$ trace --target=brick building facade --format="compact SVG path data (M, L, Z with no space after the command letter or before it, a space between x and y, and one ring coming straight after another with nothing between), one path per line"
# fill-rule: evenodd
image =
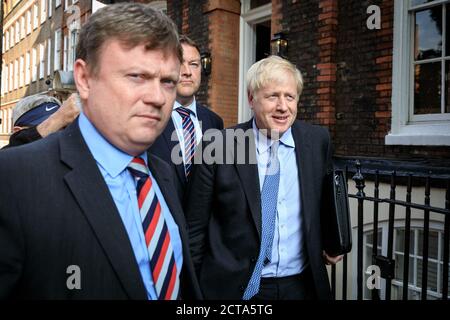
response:
M336 156L369 157L389 159L435 159L442 165L447 166L450 158L450 136L446 131L437 145L425 143L413 145L403 144L386 144L386 137L391 130L392 116L392 84L394 41L394 0L362 1L315 0L227 1L203 0L199 1L169 0L167 4L168 12L178 26L180 32L186 33L200 44L201 48L212 53L212 74L203 81L199 100L206 103L224 118L227 126L246 119L239 116L242 103L237 95L243 79L239 75L242 64L243 42L242 27L253 10L257 16L259 8L270 6L271 37L282 30L287 36L289 43L287 58L298 66L305 78L305 87L299 105L299 118L314 123L327 126L332 133ZM370 5L376 5L380 8L381 28L370 30L366 24L371 15L366 12ZM249 27L256 27L260 22L256 17ZM246 5L251 7L248 12L243 12Z
M370 157L388 159L435 159L446 167L450 158L450 130L445 128L437 134L437 140L419 137L413 135L405 139L389 138L390 133L397 133L401 128L392 128L392 123L405 123L410 118L398 121L392 117L398 113L397 101L393 93L398 92L400 96L405 91L393 90L395 62L395 14L409 3L419 4L419 9L426 11L431 4L424 1L375 0L371 1L343 0L197 0L170 0L166 1L140 0L162 6L177 25L180 33L187 34L198 43L202 51L210 53L212 58L212 73L203 79L197 98L222 116L227 126L247 120L251 115L246 105L244 79L246 70L256 60L269 53L270 49L262 49L277 32L284 32L289 42L287 56L304 73L305 87L299 105L299 119L326 126L330 129L335 147L336 155L351 157ZM62 28L60 56L62 68L65 60L64 43L71 30L66 21L68 15L64 8L71 0L53 8L54 14L32 34L2 56L3 65L9 67L10 62L17 58L13 52L24 53L41 38L46 38L58 28ZM42 79L17 89L2 92L2 109L24 95L44 91L46 76ZM8 11L5 15L4 30L23 5L35 2L38 6L49 1L4 1ZM378 5L381 20L379 29L370 30L366 24L370 16L367 12L368 6ZM82 23L90 13L91 1L74 1L80 9ZM447 108L439 125L450 128L450 116ZM404 25L408 20L402 20L400 26ZM102 1L108 3L119 1Z

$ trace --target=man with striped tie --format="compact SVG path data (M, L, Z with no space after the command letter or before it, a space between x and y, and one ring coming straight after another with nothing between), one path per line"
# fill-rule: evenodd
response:
M180 80L177 86L177 96L172 113L171 119L168 124L162 135L160 135L152 146L150 152L160 157L172 166L175 170L178 178L177 183L178 194L182 200L184 191L190 175L195 149L197 145L201 140L203 133L211 129L223 130L223 120L215 113L205 106L196 101L195 95L200 88L201 80L201 71L200 50L196 43L185 35L181 35L180 40L183 50L183 60L180 71Z
M270 56L254 64L247 73L247 88L249 103L254 113L254 119L230 129L211 144L218 150L223 150L224 155L212 157L203 163L195 163L186 194L185 212L188 223L192 256L199 278L200 286L206 299L249 299L270 300L331 299L331 294L325 263L336 263L342 257L331 257L323 252L320 210L325 175L331 167L331 141L327 130L297 120L297 106L303 86L301 73L291 62L276 56Z
M104 7L91 16L81 29L74 68L74 77L83 107L79 117L67 129L32 144L4 151L0 155L0 279L0 298L65 299L141 299L160 300L197 299L201 296L189 252L184 215L174 187L174 176L169 165L147 151L169 121L174 101L182 56L182 51L175 25L168 17L144 4L132 3L120 3Z

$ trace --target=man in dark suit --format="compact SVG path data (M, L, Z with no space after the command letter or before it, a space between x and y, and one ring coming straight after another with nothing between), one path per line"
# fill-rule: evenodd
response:
M150 149L150 152L160 157L172 166L176 172L178 178L177 182L178 192L181 200L183 197L184 191L190 172L191 166L191 162L196 146L201 140L202 136L207 130L216 129L223 130L223 120L215 113L205 106L196 101L195 95L199 89L201 81L201 61L200 50L196 43L185 35L179 37L183 50L183 61L180 71L180 80L177 86L177 96L171 118L166 128L163 133L155 142Z
M248 70L247 85L249 103L254 113L254 119L230 129L225 130L205 148L203 154L197 153L191 179L186 192L186 216L188 223L192 256L205 299L331 299L331 294L325 264L338 262L342 257L330 257L323 251L320 210L324 177L331 167L331 144L329 134L325 129L296 120L298 100L303 86L301 74L293 64L279 57L272 56L256 63ZM198 164L201 155L204 163Z
M148 148L162 131L169 120L176 92L182 53L175 26L169 18L146 5L133 3L121 3L108 6L96 12L81 29L74 69L74 77L83 107L78 119L66 129L37 142L3 151L0 156L0 298L51 299L191 299L201 298L187 243L186 225L181 206L176 196L170 167L162 160L146 153Z

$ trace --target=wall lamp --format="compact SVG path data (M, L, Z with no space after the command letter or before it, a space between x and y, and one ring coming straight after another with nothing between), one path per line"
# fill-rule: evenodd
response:
M212 60L211 55L209 52L205 52L201 54L201 64L203 72L207 77L211 72L211 68Z
M286 37L285 33L281 32L274 34L274 35L271 41L271 54L279 56L283 58L287 58L288 45L288 41Z

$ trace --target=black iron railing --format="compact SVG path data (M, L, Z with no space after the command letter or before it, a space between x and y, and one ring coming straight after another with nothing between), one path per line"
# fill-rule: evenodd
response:
M430 213L442 215L443 225L443 239L442 243L443 249L442 260L438 264L442 263L440 290L440 299L447 300L449 295L448 287L449 281L450 207L450 175L444 173L420 172L372 169L364 171L358 159L352 167L347 160L342 168L346 171L347 183L353 183L348 181L351 176L357 190L356 194L349 194L349 198L356 199L358 203L357 210L357 239L353 240L354 246L353 250L357 250L356 299L361 300L369 297L363 297L365 283L364 278L365 271L363 262L364 250L363 245L364 229L364 218L369 216L373 218L372 231L372 264L378 266L381 272L381 278L385 279L384 294L384 300L391 300L391 294L392 282L395 277L394 236L394 222L398 216L396 209L404 206L404 221L399 222L404 226L403 268L402 275L397 281L402 281L402 300L408 300L408 290L410 286L410 272L411 220L411 210L415 209L423 213L423 225L420 229L423 234L422 249L421 253L422 269L421 274L416 276L421 278L421 286L420 299L426 301L429 275L429 257ZM380 204L388 204L388 212L387 243L382 243L384 256L377 250L381 239L378 239ZM430 199L432 187L445 188L445 208L430 206ZM348 257L344 256L342 270L342 300L348 299ZM418 186L425 187L423 204L416 203L412 197L413 188ZM380 181L390 183L390 197L380 198ZM373 196L367 195L365 191L365 182L368 177L374 183ZM406 186L406 199L397 199L396 190L398 185ZM332 292L336 297L336 267L332 266L331 274ZM373 202L373 212L364 211L364 201ZM371 289L371 299L380 299L380 289Z

